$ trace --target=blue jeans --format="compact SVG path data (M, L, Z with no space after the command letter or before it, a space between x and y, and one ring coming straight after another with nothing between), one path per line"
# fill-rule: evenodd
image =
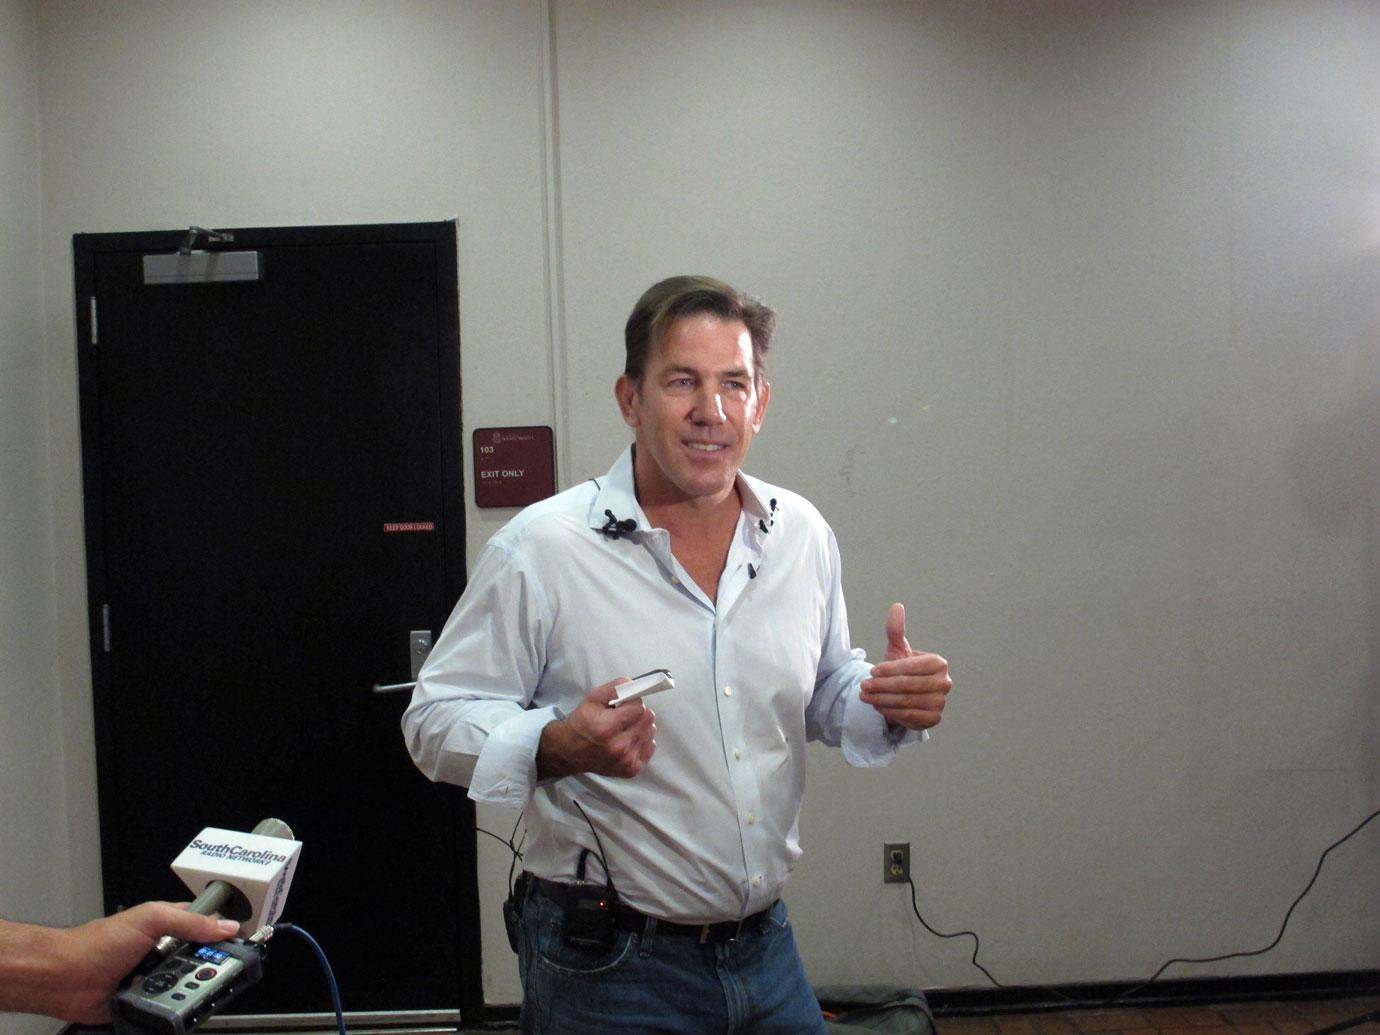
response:
M520 1030L528 1035L604 1035L617 1032L674 1035L804 1035L825 1032L820 1007L805 976L783 903L778 901L765 918L728 942L702 944L692 935L660 928L650 919L642 930L619 930L609 949L565 945L562 935L563 907L533 887L524 904L518 959L524 992Z

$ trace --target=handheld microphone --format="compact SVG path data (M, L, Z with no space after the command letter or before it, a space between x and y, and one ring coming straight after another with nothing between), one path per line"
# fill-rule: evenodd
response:
M250 834L206 827L171 864L174 871L197 896L188 910L206 915L218 912L241 923L241 937L211 944L186 944L170 936L162 937L111 1002L111 1016L117 1035L186 1035L262 977L264 942L272 933L272 924L279 917L301 848L284 822L270 818L259 823Z
M241 935L249 934L277 918L293 875L301 843L294 840L290 827L281 820L266 817L248 835L212 828L205 828L172 864L172 868L191 890L198 892L187 910L203 915L219 914L241 922ZM178 940L164 935L155 949L160 958L172 951ZM282 885L274 891L270 916L264 913L267 885L276 882ZM286 846L255 844L250 840L267 838L286 842Z
M214 879L209 882L188 907L188 911L204 915L210 915L218 912L227 918L243 922L249 919L254 909L243 892L225 880ZM266 818L253 828L252 835L293 840L293 833L287 824L275 818ZM179 863L174 862L175 872Z

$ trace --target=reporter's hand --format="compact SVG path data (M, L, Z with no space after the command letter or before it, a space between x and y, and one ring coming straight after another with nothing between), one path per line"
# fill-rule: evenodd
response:
M109 1022L109 1002L121 982L165 934L187 941L212 942L235 936L239 928L238 922L186 912L185 903L147 902L110 916L65 929L23 924L5 924L0 944L5 948L6 964L14 963L23 973L7 974L9 979L0 982L0 1009L42 1014L73 1023L98 1024Z
M655 751L655 715L641 699L624 703L615 708L608 707L619 685L629 681L625 676L588 691L575 710L564 719L548 723L542 733L537 759L539 780L587 772L623 778L636 777Z

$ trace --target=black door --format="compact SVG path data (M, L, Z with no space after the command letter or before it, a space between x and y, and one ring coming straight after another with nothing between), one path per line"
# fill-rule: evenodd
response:
M143 256L176 251L187 232L78 235L75 240L87 544L105 898L110 910L151 898L189 898L168 864L205 825L247 831L267 815L287 822L304 846L283 916L315 935L334 966L346 1012L458 1010L471 1022L482 1010L472 807L457 789L429 784L406 755L398 723L408 695L372 693L374 685L407 682L412 630L439 630L465 581L454 223L238 231L213 249L259 252L261 279L226 283L145 283ZM326 983L308 946L284 934L272 940L264 979L235 1006L247 1014L317 1013L331 1009Z

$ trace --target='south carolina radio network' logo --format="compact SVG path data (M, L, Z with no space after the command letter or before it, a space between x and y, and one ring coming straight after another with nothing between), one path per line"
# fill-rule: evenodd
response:
M210 843L195 839L188 847L206 857L239 861L265 866L288 861L288 857L269 850L254 850L241 845L226 843Z

